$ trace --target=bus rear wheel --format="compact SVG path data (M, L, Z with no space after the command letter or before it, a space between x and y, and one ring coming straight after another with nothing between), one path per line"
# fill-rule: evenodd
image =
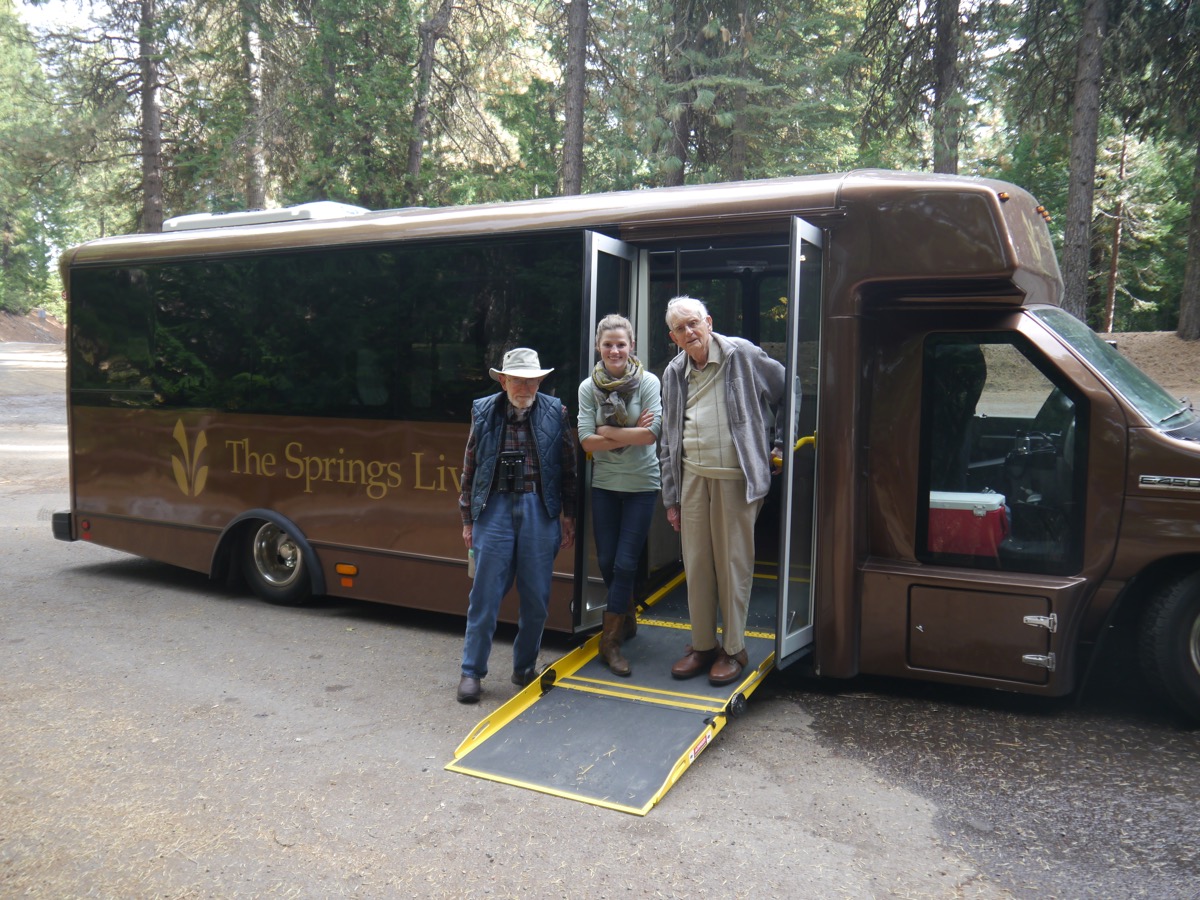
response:
M278 604L297 605L309 600L312 594L302 547L286 530L269 521L250 532L251 536L244 558L243 572L255 594L265 601Z
M1194 572L1168 583L1152 601L1144 616L1139 637L1139 654L1143 670L1150 684L1161 694L1172 701L1193 720L1200 721L1200 572Z

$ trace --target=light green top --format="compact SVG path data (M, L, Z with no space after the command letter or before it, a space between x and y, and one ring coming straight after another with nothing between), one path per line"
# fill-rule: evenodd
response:
M640 492L657 491L660 487L660 472L655 444L626 446L621 452L598 451L591 454L593 462L592 485L606 490L626 492ZM626 398L629 422L636 422L643 410L650 409L655 414L650 429L657 439L661 432L661 392L659 378L644 370L638 390ZM596 433L597 426L604 424L594 392L591 376L580 383L578 391L579 410L578 423L579 442Z

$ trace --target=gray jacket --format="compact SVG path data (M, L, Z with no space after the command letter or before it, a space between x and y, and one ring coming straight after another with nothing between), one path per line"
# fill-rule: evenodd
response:
M724 336L713 332L712 339L718 343L725 358L724 369L727 405L736 453L747 482L747 503L766 497L770 487L770 453L776 416L785 388L785 368L758 346L742 338ZM682 436L690 360L686 353L680 352L668 365L662 377L663 420L659 452L661 466L663 504L668 508L679 504L682 479Z

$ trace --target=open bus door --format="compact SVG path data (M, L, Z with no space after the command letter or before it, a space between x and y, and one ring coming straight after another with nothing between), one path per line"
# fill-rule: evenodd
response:
M586 262L584 276L584 309L580 356L580 372L584 376L591 372L595 358L594 343L596 325L605 315L616 313L633 319L638 251L630 245L602 234L585 231ZM590 507L591 460L587 459L581 469L579 515L577 522L576 569L583 576L577 579L576 607L578 615L574 626L581 631L601 624L607 601L607 592L597 563Z
M713 685L706 679L672 679L668 665L688 638L686 589L681 572L645 598L648 611L640 619L636 637L623 648L633 667L632 677L615 677L598 657L598 634L553 664L533 683L478 724L459 746L446 769L643 815L658 802L727 724L779 660L794 661L812 646L814 629L810 586L814 544L814 469L821 303L821 234L811 224L795 219L787 244L781 235L761 244L718 243L682 249L696 256L681 265L679 247L665 248L673 275L659 294L736 281L750 286L751 327L761 334L759 315L787 328L772 328L771 354L784 360L789 386L778 421L790 423L782 435L792 446L772 493L779 497L780 512L760 515L761 536L750 615L766 627L746 630L747 650L752 661L735 684ZM595 322L610 312L626 313L638 328L653 295L646 252L598 234L587 235L585 335L581 350L584 371L592 366ZM586 513L582 512L577 563L581 619L601 618L605 601ZM749 247L773 272L770 281L745 278Z
M816 536L814 525L816 493L816 435L821 309L822 236L820 230L802 219L792 218L787 313L786 367L792 389L786 393L780 421L789 424L783 431L789 448L784 446L779 530L778 597L775 649L776 667L783 668L801 658L812 647L814 636L812 587Z

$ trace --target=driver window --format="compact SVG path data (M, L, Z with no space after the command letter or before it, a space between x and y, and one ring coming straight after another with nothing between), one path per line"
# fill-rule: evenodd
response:
M1083 524L1083 435L1081 403L1034 364L1035 353L1016 334L983 336L937 335L926 340L923 375L922 454L923 487L919 506L918 557L927 562L1060 574L1076 571Z

